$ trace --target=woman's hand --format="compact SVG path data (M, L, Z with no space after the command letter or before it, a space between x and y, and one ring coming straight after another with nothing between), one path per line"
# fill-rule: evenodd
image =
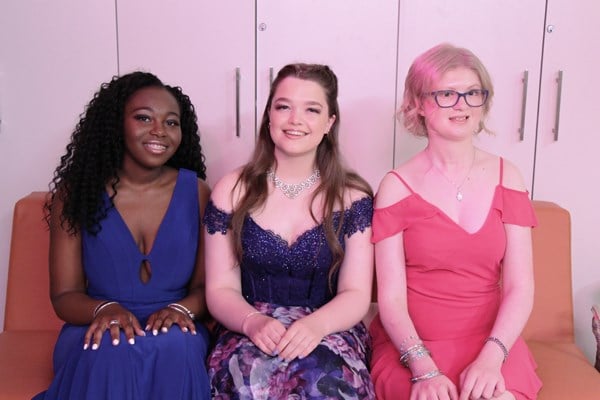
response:
M191 334L196 335L197 334L196 327L190 316L183 312L168 306L159 310L151 315L148 319L145 329L146 331L151 330L153 335L156 336L159 332L166 333L171 327L174 324L178 325L183 332L191 332Z
M461 391L459 400L478 399L490 399L501 395L506 389L504 379L501 373L501 361L488 357L482 357L480 356L463 371L460 376L460 383Z
M277 350L280 357L286 361L290 361L298 357L303 358L309 355L317 346L320 343L324 336L315 321L305 317L295 321L287 330L277 345Z
M458 394L456 386L452 382L451 380L444 375L441 375L421 381L412 384L410 396L410 400L454 400L458 399Z
M88 328L84 337L84 351L91 345L92 350L98 349L100 345L102 337L105 331L109 330L113 345L118 345L120 341L120 330L123 330L129 344L135 344L134 335L145 336L145 332L142 330L138 320L133 314L116 302L103 308L95 317Z
M286 332L285 326L280 322L278 320L260 313L254 314L248 316L242 323L242 333L248 337L260 350L267 354L274 356L278 354L277 347L281 339Z

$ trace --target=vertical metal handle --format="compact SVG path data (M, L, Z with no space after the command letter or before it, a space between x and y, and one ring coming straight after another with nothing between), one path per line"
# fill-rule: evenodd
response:
M559 129L560 116L561 102L562 91L563 75L563 71L559 69L557 80L556 78L557 84L557 99L556 103L555 122L553 130L554 136L554 141L558 141Z
M522 80L523 84L522 99L521 118L519 132L519 140L522 141L524 140L524 130L526 114L527 97L528 89L528 74L529 76L528 70L525 70L523 74L523 78Z
M235 114L236 118L236 137L240 137L241 126L240 117L240 86L241 76L240 67L236 67L236 100L235 98L236 104L236 110Z
M274 69L275 68L271 67L269 69L269 88L271 87L274 79Z

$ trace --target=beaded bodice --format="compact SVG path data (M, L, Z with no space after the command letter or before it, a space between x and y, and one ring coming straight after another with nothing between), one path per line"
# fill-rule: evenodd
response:
M297 306L320 307L331 299L336 293L329 290L328 274L332 259L332 254L327 244L322 223L306 231L290 244L274 232L264 229L250 217L245 220L242 230L242 238L243 256L241 261L242 293L249 303L257 301L289 306ZM372 210L372 198L365 197L352 203L350 207L342 211L335 212L333 216L334 227L337 228L342 220L342 226L338 239L342 247L346 247L344 239L359 231L363 231L371 226ZM209 234L221 233L226 234L230 226L231 215L215 207L210 201L206 208L204 222ZM337 273L333 278L332 287L337 287Z

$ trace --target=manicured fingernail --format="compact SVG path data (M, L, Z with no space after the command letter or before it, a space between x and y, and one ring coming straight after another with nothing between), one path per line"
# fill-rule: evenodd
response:
M141 336L146 336L146 332L144 331L142 331L140 335Z
M89 346L86 342L83 347L84 350L87 350Z
M158 330L154 329L152 332L155 337L158 333Z
M130 345L134 345L135 344L135 340L134 338L130 338L128 341L128 342Z
M148 325L143 329L147 331L150 330L150 326Z
M163 333L167 333L168 332L168 328L166 327L162 327L161 330Z
M119 344L119 339L113 339L112 344L115 346Z
M197 333L197 331L196 330L192 330L191 334L192 332L192 335L196 335Z
M99 346L97 343L94 343L92 346L92 350L97 350Z
M188 328L187 327L183 327L182 330L184 332L188 332Z

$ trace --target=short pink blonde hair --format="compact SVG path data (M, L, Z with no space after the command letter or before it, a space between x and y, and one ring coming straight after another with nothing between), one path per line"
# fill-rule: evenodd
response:
M462 67L471 69L476 73L483 88L489 91L487 100L483 107L483 117L479 125L478 133L484 130L488 133L492 133L485 125L485 118L489 112L494 92L492 81L487 70L479 58L468 49L457 47L447 43L442 43L428 50L416 58L412 64L405 79L404 99L398 114L407 130L417 136L427 137L427 130L425 124L424 117L419 114L423 94L432 90L433 83L445 73L450 70Z

